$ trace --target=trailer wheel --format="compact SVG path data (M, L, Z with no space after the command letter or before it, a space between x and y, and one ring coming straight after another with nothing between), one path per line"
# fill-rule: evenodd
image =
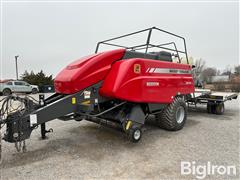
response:
M187 118L187 109L185 101L180 97L176 97L173 102L166 107L162 112L156 115L156 119L158 126L164 129L172 131L176 131L182 129L184 125Z
M217 115L221 115L224 114L225 106L224 108L224 103L218 103L220 104L216 104L215 112Z
M216 108L215 104L211 103L207 103L207 112L210 113L214 114L216 109Z
M142 135L142 131L140 127L138 127L134 126L130 128L128 134L129 140L134 143L136 143L141 139Z
M207 103L207 112L210 114L214 112L214 107L212 103Z

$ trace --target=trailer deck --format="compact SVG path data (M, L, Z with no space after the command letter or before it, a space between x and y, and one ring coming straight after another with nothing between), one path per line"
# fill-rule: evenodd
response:
M229 101L227 100L237 99L238 95L238 93L232 92L220 92L212 91L209 89L195 89L195 92L191 94L191 98L187 98L188 107L190 105L195 105L196 108L197 104L207 104L207 112L220 115L224 113L225 108L224 106L224 102Z
M228 100L237 99L238 95L238 93L232 92L220 92L212 91L209 89L195 89L195 91L194 95L197 100L215 101L220 101L224 102Z

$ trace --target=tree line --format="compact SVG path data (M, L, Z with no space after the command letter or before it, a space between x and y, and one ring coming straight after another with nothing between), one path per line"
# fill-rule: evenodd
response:
M207 83L211 82L213 76L220 75L229 75L227 76L236 75L240 75L240 65L235 65L237 66L232 67L228 65L223 71L221 71L218 69L214 67L208 67L206 66L206 62L202 59L198 59L194 61L195 68L193 70L193 75L195 79L198 79L202 81Z
M45 85L53 85L53 77L54 76L50 75L49 76L44 73L42 69L40 72L34 73L32 70L31 72L25 71L21 76L21 80L28 82L29 84L38 85L40 87L44 86Z

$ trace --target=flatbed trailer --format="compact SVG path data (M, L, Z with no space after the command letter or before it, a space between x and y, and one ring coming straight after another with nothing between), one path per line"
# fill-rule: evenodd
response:
M197 106L197 104L207 104L207 112L220 115L223 114L225 109L224 102L234 99L237 99L238 95L238 93L232 92L220 92L212 91L209 89L195 89L195 92L191 94L191 97L187 98L187 101L188 105L193 105Z

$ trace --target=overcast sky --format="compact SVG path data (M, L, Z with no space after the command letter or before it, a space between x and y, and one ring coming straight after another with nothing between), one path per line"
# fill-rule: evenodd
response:
M238 3L180 3L75 3L11 3L3 2L2 13L2 57L1 78L15 78L15 67L14 56L19 54L19 74L21 74L26 70L31 70L38 71L43 70L48 74L56 75L59 71L72 61L89 54L94 53L95 47L98 41L134 31L154 26L167 30L185 37L187 44L189 56L196 58L202 58L206 61L208 66L223 69L228 65L235 65L239 64L239 7Z

